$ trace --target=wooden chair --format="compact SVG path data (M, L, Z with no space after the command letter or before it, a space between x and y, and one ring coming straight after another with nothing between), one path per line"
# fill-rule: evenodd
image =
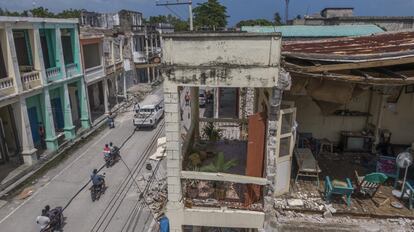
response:
M332 195L338 195L345 196L346 198L346 203L348 207L351 205L351 196L353 192L354 189L351 182L349 178L346 178L346 186L342 186L334 185L331 181L329 176L325 176L325 187L324 194L325 198L328 203L332 201L331 200Z
M385 174L376 172L374 173L369 174L365 176L359 176L357 171L355 171L356 178L357 182L356 192L357 194L361 194L363 196L367 196L371 198L373 198L381 185L386 181L388 177Z
M410 183L408 182L406 182L402 192L404 194L401 194L401 198L405 197L403 196L408 196L409 205L409 209L412 210L414 207L414 189Z

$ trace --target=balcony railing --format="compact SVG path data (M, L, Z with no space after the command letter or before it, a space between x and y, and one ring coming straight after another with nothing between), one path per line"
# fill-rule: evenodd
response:
M71 63L73 64L68 64L65 66L66 70L67 77L72 77L76 75L77 73L78 75L78 65L75 63Z
M46 69L46 74L48 82L49 81L53 81L60 76L61 72L61 68L59 67L54 67Z
M246 140L247 138L247 129L248 121L245 119L231 119L217 118L219 119L213 118L200 118L199 120L199 124L200 134L203 140L204 139L208 139L206 135L202 132L204 132L204 128L210 124L213 124L214 128L219 129L220 131L221 137L222 139L235 140Z
M32 72L23 73L22 72L21 77L23 84L24 90L28 90L38 86L41 84L40 77L40 72L38 71L30 71Z
M15 93L14 84L13 78L7 77L5 78L0 79L0 96L4 96Z
M102 65L97 66L93 67L92 67L85 70L86 75L87 75L98 72L102 69Z

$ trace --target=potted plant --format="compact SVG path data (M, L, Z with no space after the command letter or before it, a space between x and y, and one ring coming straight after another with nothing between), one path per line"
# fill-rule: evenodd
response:
M200 171L205 172L215 172L215 173L228 171L231 167L237 166L237 160L233 159L229 160L226 161L223 153L221 152L217 154L215 161L207 165L200 168ZM218 181L213 181L213 185L215 197L219 200L223 200L226 196L226 190L227 184L226 182Z

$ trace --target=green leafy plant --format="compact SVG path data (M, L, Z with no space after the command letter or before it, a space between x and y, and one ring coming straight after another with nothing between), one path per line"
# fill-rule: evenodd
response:
M203 136L207 137L209 140L210 141L214 142L220 140L222 137L222 130L218 128L215 127L213 122L209 122L204 126L203 131Z
M231 168L237 166L238 161L234 159L228 160L226 162L223 152L219 152L216 157L214 162L200 168L200 171L207 172L225 172L229 170Z
M226 161L223 153L221 152L216 155L215 161L207 165L200 168L200 171L205 172L224 172L228 171L231 167L237 166L238 161L234 159L228 160ZM224 199L226 195L226 189L227 183L225 182L217 181L213 181L212 184L214 189L214 193L217 199L220 200Z

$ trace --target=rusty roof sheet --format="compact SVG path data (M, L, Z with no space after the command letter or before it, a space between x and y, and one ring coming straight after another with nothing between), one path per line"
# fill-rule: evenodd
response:
M414 31L404 31L406 32L390 33L384 33L368 36L343 38L339 39L332 39L313 41L287 42L283 43L282 52L285 56L307 59L334 61L352 61L384 59L390 59L400 57L414 56Z

